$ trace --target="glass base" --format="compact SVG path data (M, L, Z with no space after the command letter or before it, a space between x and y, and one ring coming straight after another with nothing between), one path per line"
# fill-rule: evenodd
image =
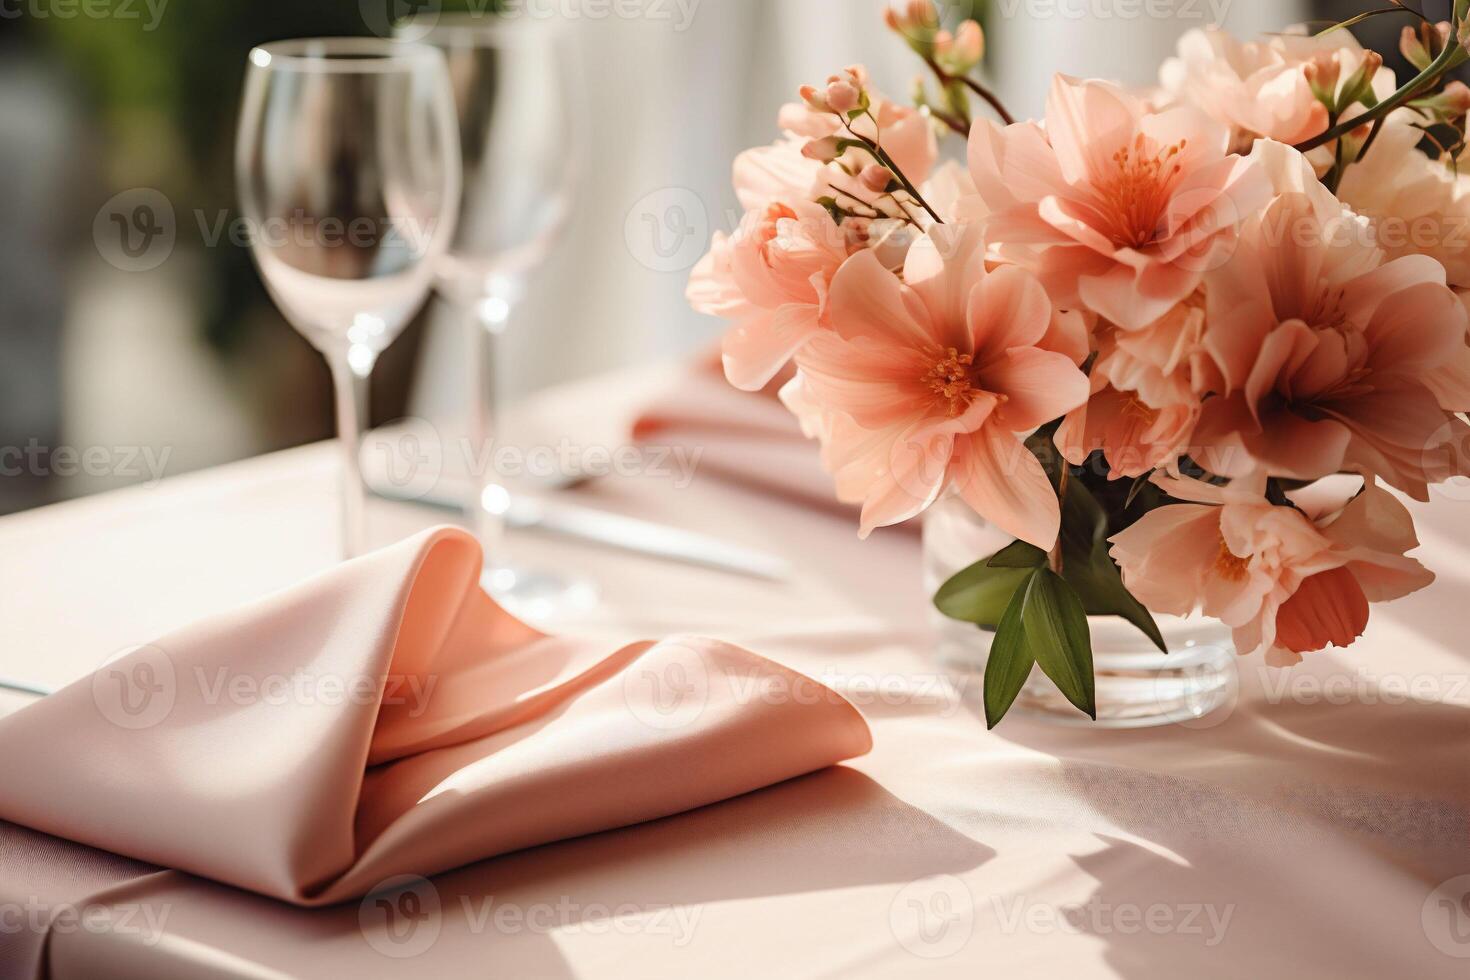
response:
M1137 652L1093 651L1098 716L1095 722L1069 703L1053 682L1036 667L1009 714L1039 717L1057 724L1116 729L1218 723L1235 703L1239 691L1234 649L1226 640L1176 641L1161 622L1172 651L1167 656L1148 646L1146 638L1132 643ZM966 677L965 689L977 704L982 704L983 676L993 634L967 624L948 621L943 625L938 654L946 667ZM1104 636L1120 625L1102 618L1090 621L1096 648L1104 645ZM1217 625L1201 623L1202 628Z
M1237 701L1239 684L1231 630L1214 619L1156 616L1156 621L1171 653L1164 655L1134 626L1116 617L1088 617L1093 647L1098 716L1095 722L1069 703L1037 666L1007 716L1025 714L1061 724L1117 729L1142 728L1174 724L1206 728L1224 721ZM924 569L926 589L930 594L951 576L983 556L992 554L1012 540L980 518L961 501L950 499L938 502L924 517ZM966 699L983 714L983 675L994 633L947 618L930 609L941 662L961 678Z
M487 568L481 576L481 587L512 615L534 625L569 622L584 616L596 607L598 600L597 586L589 579L577 576L567 576L544 570L512 565Z

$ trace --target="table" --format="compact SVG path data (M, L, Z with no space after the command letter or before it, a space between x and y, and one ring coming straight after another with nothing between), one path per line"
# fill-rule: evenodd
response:
M1419 512L1424 559L1442 578L1426 592L1375 610L1368 637L1350 652L1315 655L1294 675L1243 662L1239 701L1206 722L1131 733L1059 726L1017 716L990 733L977 715L978 679L950 676L933 664L917 537L892 529L861 543L846 516L762 495L701 472L687 488L656 475L608 477L574 491L581 502L712 533L791 558L796 580L774 585L529 535L514 543L523 556L595 577L605 601L578 629L634 637L690 630L734 640L849 692L871 722L877 745L867 758L691 813L491 860L436 878L415 916L388 930L381 912L355 904L313 912L0 824L0 977L687 977L692 976L1465 977L1470 955L1470 877L1470 657L1462 637L1470 561L1464 502L1444 499ZM322 444L0 519L0 672L57 685L85 675L117 650L329 567L336 547L334 455ZM542 403L540 419L595 444L619 446L627 420L669 369L587 381ZM437 515L412 505L377 504L374 533L384 541L435 522ZM45 939L47 918L73 906L87 915L57 920ZM0 712L25 702L0 695Z

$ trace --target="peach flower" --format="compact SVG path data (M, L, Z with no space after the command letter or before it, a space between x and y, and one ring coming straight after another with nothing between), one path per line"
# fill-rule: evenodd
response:
M1347 168L1337 194L1341 201L1374 223L1375 243L1393 258L1414 254L1430 255L1445 267L1449 284L1458 288L1470 287L1470 175L1458 174L1446 162L1434 160L1417 149L1425 134L1408 123L1417 117L1409 113L1392 115L1371 149L1360 161Z
M948 489L955 489L978 513L1012 535L1049 549L1056 541L1060 518L1057 498L1039 461L1024 445L1025 435L1083 402L1088 384L1072 357L1056 350L1069 345L1045 291L1031 274L1012 266L987 271L984 242L978 227L944 225L930 230L909 252L901 280L867 251L856 254L836 273L829 300L831 329L814 337L797 355L798 375L782 393L809 433L824 440L824 458L846 499L862 500L861 533L916 516Z
M914 222L927 218L916 204L907 208L908 219L898 217L900 205L890 200L874 218L846 217L839 223L816 199L835 195L851 212L868 212L859 202L877 196L862 178L876 179L875 166L864 152L853 148L826 162L803 152L810 140L834 139L841 125L834 116L798 102L783 107L780 120L787 134L775 144L746 151L737 157L733 170L734 189L746 213L734 234L715 233L710 251L692 271L686 294L696 311L735 321L722 346L727 379L737 387L755 391L765 386L813 334L823 328L827 287L838 268L855 250L875 249L886 268L898 269L917 230ZM811 101L845 105L867 91L871 114L853 122L855 130L878 140L914 181L935 174L931 187L944 196L946 219L953 218L956 201L975 196L967 174L955 165L934 171L937 149L929 121L915 110L888 101L870 89L865 70L858 66L831 80L822 92L811 90Z
M1333 544L1333 555L1344 562L1343 566L1308 578L1277 612L1277 633L1270 661L1279 667L1299 662L1302 654L1333 646L1346 647L1364 630L1368 603L1395 600L1430 585L1436 577L1419 562L1405 555L1419 546L1410 513L1394 496L1369 479L1360 492L1343 504L1341 495L1334 497L1332 487L1322 487L1315 502L1306 490L1292 497Z
M1162 317L1196 290L1203 271L1217 265L1232 246L1236 225L1270 199L1270 188L1256 160L1229 154L1229 128L1189 106L1156 112L1116 85L1057 76L1049 96L1045 127L1029 121L1004 128L988 122L976 124L970 135L969 164L980 196L992 213L986 233L999 255L1035 270L1059 306L1087 308L1124 329L1140 329Z
M1446 161L1435 160L1418 150L1423 132L1407 123L1416 117L1403 112L1392 115L1373 147L1363 159L1347 169L1337 196L1373 224L1373 242L1390 258L1424 254L1444 266L1448 283L1466 303L1470 294L1470 174L1455 171ZM1426 382L1443 406L1462 409L1470 405L1470 340L1425 378ZM1463 169L1469 161L1463 159L1458 163Z
M1173 497L1194 502L1160 506L1113 538L1112 556L1120 565L1127 588L1154 612L1184 616L1199 612L1230 625L1239 654L1266 651L1268 664L1283 666L1300 661L1302 653L1352 643L1366 628L1369 602L1397 598L1426 585L1433 577L1403 553L1417 546L1409 516L1398 501L1370 481L1362 493L1341 509L1312 516L1298 507L1274 505L1263 498L1264 481L1252 479L1221 488L1196 481L1155 477L1155 482Z
M1427 482L1447 475L1427 471L1429 460L1470 434L1470 428L1451 413L1467 405L1443 404L1428 380L1465 350L1467 329L1466 311L1445 283L1443 267L1424 256L1409 256L1385 263L1362 219L1339 208L1336 220L1324 222L1328 193L1322 201L1305 194L1284 194L1246 226L1232 261L1210 275L1206 288L1232 300L1206 326L1206 344L1222 370L1225 387L1206 403L1196 439L1215 453L1202 463L1213 472L1234 477L1258 467L1275 476L1311 480L1347 469L1374 474L1420 499L1427 499Z
M1092 452L1102 450L1109 465L1110 478L1135 478L1155 468L1172 467L1190 448L1190 442L1201 413L1201 395L1211 389L1219 373L1202 345L1208 305L1201 288L1158 320L1140 330L1123 330L1104 323L1097 328L1098 352L1090 374L1092 394L1087 404L1068 415L1054 441L1066 460L1080 466Z
M852 251L867 246L867 226L847 221L840 227L822 206L798 200L794 205L776 203L748 212L734 236L717 235L711 250L692 273L687 295L696 310L735 321L723 343L723 359L727 377L736 387L758 391L774 377L797 349L819 329L831 278Z
M746 211L763 210L774 203L796 200L814 200L823 194L825 165L802 154L805 139L788 135L770 145L752 148L737 155L732 168L733 184L738 201Z
M1233 145L1245 152L1256 137L1292 144L1301 143L1326 131L1329 120L1328 108L1314 94L1312 81L1336 94L1359 71L1368 55L1350 32L1344 30L1314 37L1298 27L1291 32L1267 37L1259 41L1242 42L1221 29L1188 31L1180 40L1177 57L1165 62L1160 75L1163 86L1176 101L1195 105L1233 130ZM1371 84L1380 101L1398 88L1392 72L1379 68Z

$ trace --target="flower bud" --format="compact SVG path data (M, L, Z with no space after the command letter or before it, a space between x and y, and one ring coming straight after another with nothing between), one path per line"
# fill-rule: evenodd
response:
M823 163L830 163L842 154L839 137L831 136L824 138L810 141L804 145L801 152L804 157Z
M891 6L885 10L884 19L890 29L905 36L910 47L923 57L933 57L935 50L935 36L940 26L940 18L931 0L911 0L901 9Z
M1463 82L1456 80L1447 84L1440 96L1448 107L1452 109L1457 117L1470 113L1470 86Z
M984 34L979 23L974 20L966 20L959 27L955 36L955 59L972 67L980 62L984 55Z
M824 92L819 92L814 86L804 85L799 90L799 96L808 108L817 112L828 113L833 111L831 106L827 103Z
M939 16L932 0L909 0L905 13L905 19L908 24L918 27L938 28L939 23Z
M1433 59L1424 43L1419 31L1413 26L1406 25L1401 32L1399 49L1406 60L1421 72L1429 67Z
M1369 50L1363 53L1363 62L1356 72L1345 83L1338 102L1339 111L1344 110L1349 106L1363 101L1373 94L1372 83L1377 73L1383 67L1383 57L1375 51Z
M887 168L878 164L871 164L863 169L859 176L860 183L868 190L874 193L882 193L886 191L894 179L893 173Z
M1413 101L1409 104L1414 108L1429 115L1436 124L1455 124L1470 112L1470 87L1459 81L1451 81L1437 94Z
M830 107L829 111L845 114L858 106L860 102L861 91L849 81L834 77L829 83L825 92L825 102Z
M1447 48L1452 26L1447 22L1432 24L1428 22L1421 22L1418 27L1406 26L1401 35L1400 50L1404 57L1420 71L1424 71Z
M1335 107L1337 90L1341 75L1341 59L1338 52L1319 52L1303 68L1304 75L1316 99L1331 108Z

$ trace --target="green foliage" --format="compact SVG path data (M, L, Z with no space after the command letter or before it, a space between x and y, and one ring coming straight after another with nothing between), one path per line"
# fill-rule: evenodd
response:
M1111 556L1109 538L1151 510L1170 502L1166 494L1145 479L1111 481L1094 474L1107 471L1096 458L1083 467L1068 468L1052 446L1050 432L1044 429L1027 443L1047 470L1062 497L1061 527L1057 550L1051 554L1020 540L956 573L934 596L935 606L948 617L996 632L986 672L985 702L988 722L993 728L1014 701L1036 663L1072 703L1095 719L1095 688L1088 616L1118 616L1133 625L1166 655L1168 648L1150 612L1128 591Z
M1022 622L1025 593L1024 588L1016 590L1006 606L991 648L985 671L983 697L988 728L994 728L1009 710L1029 677L1035 660L1026 643L1026 633ZM1033 572L1026 572L1025 581L1028 585Z
M1014 594L1029 578L1031 568L992 568L983 560L956 574L939 589L934 598L935 605L947 617L989 629L996 629Z
M1034 572L1026 593L1022 610L1022 623L1027 647L1036 661L1072 704L1092 718L1096 718L1095 690L1090 631L1083 605L1073 588L1060 576L1049 569L1039 569Z
M1095 690L1089 627L1080 599L1065 580L1047 567L1024 570L1024 580L1013 592L999 622L986 667L984 682L984 700L987 726L993 729L1010 709L1033 669L1038 664L1072 704L1091 717L1096 718Z

